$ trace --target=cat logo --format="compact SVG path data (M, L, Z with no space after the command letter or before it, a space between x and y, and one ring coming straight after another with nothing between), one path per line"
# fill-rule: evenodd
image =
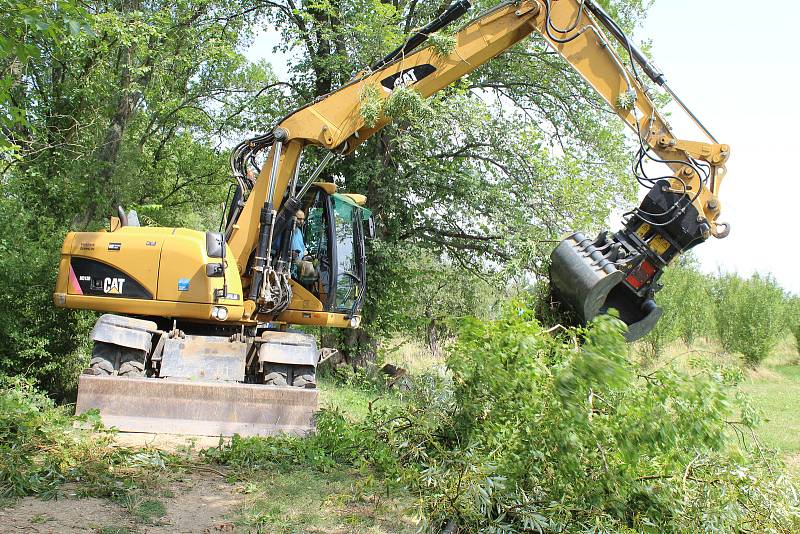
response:
M381 80L381 84L387 92L391 92L396 89L413 85L424 78L436 71L436 68L429 64L424 64L405 69Z
M115 278L105 277L103 284L103 292L109 294L122 294L123 290L123 286L126 280L123 278Z
M405 87L417 82L418 81L415 73L413 69L411 69L401 74L394 82L394 88Z

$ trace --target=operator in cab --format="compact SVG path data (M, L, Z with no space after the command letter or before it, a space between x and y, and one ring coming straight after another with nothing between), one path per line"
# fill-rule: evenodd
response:
M317 280L317 274L310 257L307 253L303 235L303 229L306 221L306 217L303 210L298 210L295 215L296 224L292 236L290 244L290 250L292 261L292 273L293 277L302 282L311 282Z

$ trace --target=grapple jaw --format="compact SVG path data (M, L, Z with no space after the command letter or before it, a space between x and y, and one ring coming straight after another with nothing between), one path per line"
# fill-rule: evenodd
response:
M557 300L572 309L581 324L586 324L599 314L606 313L612 308L618 311L619 317L628 327L625 337L629 342L639 339L652 329L663 312L655 303L652 296L654 291L652 287L660 271L647 256L630 251L627 243L620 234L610 236L604 231L594 240L577 231L560 242L551 255L550 283ZM626 260L631 258L630 265Z
M556 299L573 311L579 322L585 324L598 315L615 308L619 317L629 328L625 336L628 341L634 341L645 335L655 326L663 311L655 304L654 295L661 287L658 281L664 268L683 252L705 241L709 235L709 224L694 206L690 197L681 190L673 190L669 181L661 180L647 193L640 206L625 222L624 228L616 233L601 232L595 240L577 232L562 240L551 254L550 281L551 289Z

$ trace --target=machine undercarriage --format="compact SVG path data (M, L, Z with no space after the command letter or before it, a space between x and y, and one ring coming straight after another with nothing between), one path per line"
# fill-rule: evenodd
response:
M100 410L105 423L124 431L206 435L252 435L281 433L304 434L313 427L313 416L317 408L316 371L318 351L314 336L298 332L250 329L245 333L231 329L227 332L196 324L188 333L174 326L168 330L159 329L155 321L107 314L100 317L91 334L94 345L90 366L79 379L78 413L95 408Z

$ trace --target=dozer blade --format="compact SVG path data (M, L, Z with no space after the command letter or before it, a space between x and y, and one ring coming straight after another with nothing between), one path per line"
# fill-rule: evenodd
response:
M611 236L602 232L597 239L587 238L583 233L575 233L560 242L551 255L550 284L558 300L573 310L583 325L598 315L616 308L620 318L629 327L624 337L630 342L642 337L654 327L662 312L655 304L650 287L657 271L648 257L636 255L641 247L631 243L621 234ZM618 260L626 258L634 258L627 270L621 270L619 266L624 263Z
M303 435L314 428L314 415L317 409L318 393L316 389L295 388L225 382L206 382L170 379L140 378L126 378L111 376L94 376L85 374L80 376L76 409L77 414L98 408L103 422L108 427L115 427L121 431L212 436L239 434L245 436L286 434Z

